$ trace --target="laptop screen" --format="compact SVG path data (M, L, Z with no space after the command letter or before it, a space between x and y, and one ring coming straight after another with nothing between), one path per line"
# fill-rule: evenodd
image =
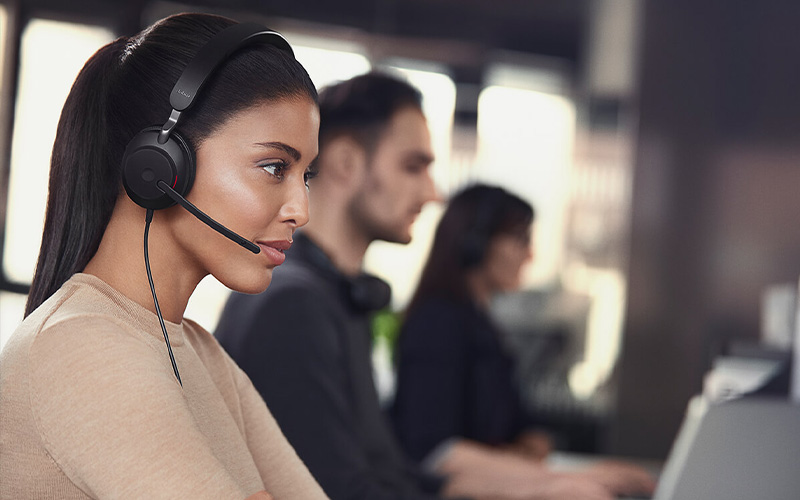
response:
M692 499L715 500L752 500L756 499L795 500L800 497L800 471L796 462L800 454L800 406L782 398L746 397L718 404L709 404L695 397L689 404L684 421L665 465L654 498L658 500L681 500Z

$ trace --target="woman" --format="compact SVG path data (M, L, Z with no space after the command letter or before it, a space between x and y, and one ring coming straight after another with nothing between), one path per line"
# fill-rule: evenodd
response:
M541 461L551 445L544 435L529 431L514 378L512 359L501 340L501 334L488 315L492 295L519 289L522 268L532 257L530 243L534 212L527 202L501 188L475 184L456 194L450 201L437 227L432 248L416 291L408 307L397 345L397 389L392 415L401 442L411 456L438 470L471 467L488 477L487 482L501 478L508 481L508 471L515 467L542 474L532 489L543 498L610 498L612 494L652 492L654 484L649 474L627 464L607 462L572 475L546 473ZM592 488L587 479L606 488L606 493Z
M327 498L280 432L266 406L249 381L207 331L182 316L192 292L208 273L232 289L253 294L265 290L295 230L308 221L306 184L317 149L319 118L314 85L279 35L242 36L241 26L226 18L201 14L181 14L161 20L132 38L119 38L97 51L81 70L64 105L52 154L49 195L42 244L24 321L7 344L0 360L0 430L3 447L0 470L1 498L205 498L212 499ZM169 206L171 195L152 203L137 182L157 184L157 195L182 189L188 200L244 239L251 252L232 243L179 206ZM151 132L160 144L183 144L187 171L177 175L171 189L158 182L156 143L142 146L138 141ZM193 60L213 61L211 46L225 48L194 91L175 83ZM190 107L177 104L176 92L189 100Z
M519 289L522 266L531 259L530 238L534 212L529 204L497 187L478 185L464 190L452 199L439 224L432 249L417 289L407 310L405 323L398 343L398 389L393 414L403 443L414 458L422 459L443 441L456 436L492 445L507 445L523 435L526 423L513 380L513 362L501 343L501 335L487 314L494 293Z

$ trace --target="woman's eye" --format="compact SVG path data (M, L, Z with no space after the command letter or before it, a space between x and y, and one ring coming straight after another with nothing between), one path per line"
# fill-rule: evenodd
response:
M309 186L309 181L314 178L318 175L318 171L306 171L304 174L304 182L307 189Z
M260 165L261 168L271 175L275 177L280 180L284 179L284 175L286 168L286 164L282 161L278 161Z

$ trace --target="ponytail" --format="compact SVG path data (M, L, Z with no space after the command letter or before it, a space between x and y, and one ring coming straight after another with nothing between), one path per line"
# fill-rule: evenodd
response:
M118 166L113 161L109 135L114 132L108 121L108 91L111 81L115 78L126 40L117 39L97 51L87 62L78 75L67 98L59 120L51 160L48 196L43 235L37 264L26 306L25 315L29 314L50 296L75 273L82 270L96 251L113 209L119 190Z

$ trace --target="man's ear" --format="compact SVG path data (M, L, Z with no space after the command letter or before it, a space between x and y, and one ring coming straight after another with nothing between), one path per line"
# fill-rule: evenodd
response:
M323 171L325 176L330 178L331 182L350 184L359 179L363 176L367 166L367 157L365 149L351 137L345 136L340 136L331 140L325 147L325 163Z

